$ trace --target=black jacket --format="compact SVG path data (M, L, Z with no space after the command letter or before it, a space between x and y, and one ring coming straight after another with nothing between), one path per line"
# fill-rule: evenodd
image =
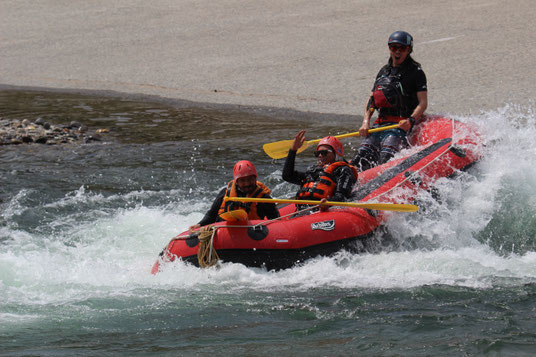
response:
M319 180L320 174L323 170L323 168L316 165L311 166L304 172L295 171L295 163L296 151L290 150L286 159L283 171L282 179L290 183L296 184L301 186L307 182L315 182ZM350 167L346 166L342 166L336 169L335 169L333 173L336 178L337 185L333 196L328 199L332 201L344 201L350 197L356 180Z

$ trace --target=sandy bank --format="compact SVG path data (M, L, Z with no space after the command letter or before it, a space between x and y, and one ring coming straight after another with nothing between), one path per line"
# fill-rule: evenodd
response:
M536 54L531 23L536 15L536 8L532 0L476 0L422 1L287 1L208 0L114 1L60 2L56 1L6 0L0 6L0 84L8 85L119 91L214 103L269 106L324 113L360 114L374 76L387 58L386 38L393 30L404 29L413 34L416 40L414 57L422 64L428 77L430 94L429 111L461 114L496 108L506 103L527 103L536 91L536 73L532 68Z

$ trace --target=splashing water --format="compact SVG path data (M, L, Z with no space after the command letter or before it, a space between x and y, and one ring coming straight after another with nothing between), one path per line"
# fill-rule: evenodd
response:
M535 118L532 110L506 107L499 110L456 120L477 122L487 140L484 157L475 167L455 180L443 179L436 186L440 194L440 203L423 196L433 206L421 215L390 214L387 229L406 250L359 256L342 253L333 258L320 258L288 272L268 272L224 264L221 269L209 272L199 271L178 263L166 273L154 278L147 274L158 253L168 240L201 218L211 202L211 197L188 199L186 193L175 190L164 192L138 191L104 197L83 187L54 202L42 204L39 213L55 212L53 218L44 219L45 226L37 225L33 233L9 224L12 217L24 215L28 191L23 189L4 206L3 218L8 224L2 228L1 237L4 247L1 260L3 284L30 284L29 292L40 286L47 290L52 285L73 284L83 286L125 286L130 285L151 286L155 284L184 285L182 270L195 277L191 282L224 281L229 274L236 274L231 280L239 286L242 281L252 288L266 289L284 286L295 287L299 281L308 281L306 286L399 287L438 283L459 284L477 287L488 284L490 277L510 276L532 280L536 275L534 266L536 237L536 168L533 164L535 147L532 140L535 135ZM156 196L179 197L177 201L149 207L140 202L154 200ZM328 266L331 272L329 278L318 278ZM116 208L137 202L133 207Z

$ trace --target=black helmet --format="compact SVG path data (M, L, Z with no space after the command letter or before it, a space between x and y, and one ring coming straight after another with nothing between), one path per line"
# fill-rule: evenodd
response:
M413 46L413 37L408 33L404 31L396 31L389 36L388 45L395 44L400 44L405 46L409 46L412 50Z

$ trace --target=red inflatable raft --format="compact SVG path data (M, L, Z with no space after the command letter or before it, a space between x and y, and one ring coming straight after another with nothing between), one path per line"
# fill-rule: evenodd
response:
M282 218L270 221L220 222L215 224L211 249L216 250L221 261L241 263L247 266L270 269L285 269L312 257L330 255L342 249L358 252L363 250L366 238L372 235L385 219L384 211L373 211L361 208L331 208L326 212L317 212L293 217L294 205L287 205L280 210ZM354 193L354 200L359 202L408 203L412 201L419 190L428 190L438 178L451 176L460 170L466 169L478 160L481 149L481 140L475 129L469 125L447 118L436 116L430 116L415 127L408 139L411 147L402 156L359 174L359 187ZM185 232L170 240L151 270L155 275L165 263L179 258L185 261L198 265L197 253L200 245L198 235Z

